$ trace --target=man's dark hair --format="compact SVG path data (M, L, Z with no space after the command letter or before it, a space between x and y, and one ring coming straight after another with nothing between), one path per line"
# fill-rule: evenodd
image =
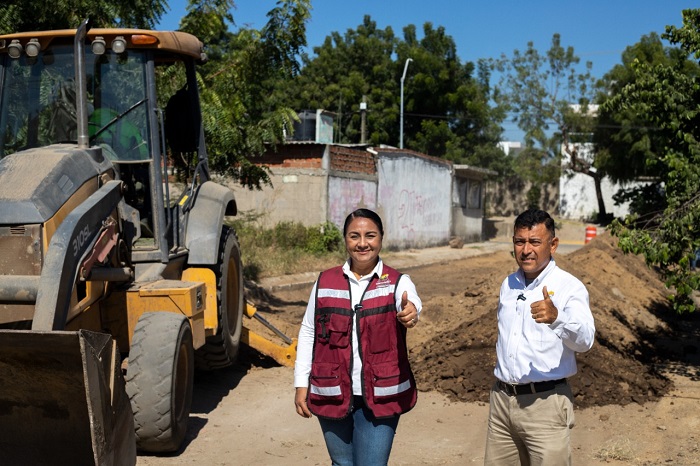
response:
M544 224L547 229L551 234L552 238L556 237L555 228L555 223L551 216L545 211L533 208L525 211L518 215L514 223L514 229L516 230L522 228L532 229L535 225Z
M380 234L383 238L384 234L382 221L378 214L371 210L363 208L361 208L354 211L347 216L344 223L343 232L344 237L347 233L348 227L351 221L356 218L366 218L373 221L376 224Z

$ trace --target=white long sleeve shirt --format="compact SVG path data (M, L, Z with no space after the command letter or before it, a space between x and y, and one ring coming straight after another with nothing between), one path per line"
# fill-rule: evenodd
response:
M311 371L314 337L314 330L315 300L317 283L316 281L311 292L306 311L301 324L298 340L294 376L294 387L308 387L309 377ZM347 260L342 269L349 278L351 301L353 308L358 304L371 279L376 274L381 277L383 269L383 263L381 257L372 272L358 280L351 271ZM401 297L406 290L408 300L415 305L419 316L422 309L422 303L417 294L415 286L409 276L404 274L396 285L396 306L397 314L401 309ZM359 346L357 336L357 332L353 331L352 336L353 363L352 386L354 395L362 395L361 383L362 363L359 353ZM358 324L355 314L354 329Z
M503 382L517 384L546 381L570 377L577 372L575 353L588 351L593 346L595 330L593 317L589 305L589 295L584 285L577 278L557 267L553 258L548 265L533 282L527 285L521 269L510 275L503 281L499 294L498 319L497 363L494 372L495 376ZM530 305L543 299L542 289L545 285L558 314L556 320L552 324L536 323L531 314Z

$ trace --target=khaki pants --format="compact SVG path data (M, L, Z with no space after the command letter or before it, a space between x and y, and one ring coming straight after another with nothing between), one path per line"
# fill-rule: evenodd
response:
M571 388L567 383L556 386L553 390L539 393L514 396L508 395L494 386L490 395L490 405L485 457L485 466L560 466L571 465L570 430L574 425L574 418Z

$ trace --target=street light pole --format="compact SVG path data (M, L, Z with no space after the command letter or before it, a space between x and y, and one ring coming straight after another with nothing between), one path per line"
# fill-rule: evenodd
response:
M407 70L409 63L413 60L410 58L406 58L405 64L402 77L400 82L401 86L400 107L400 141L399 145L400 149L403 149L403 137L404 115L404 81L406 76Z

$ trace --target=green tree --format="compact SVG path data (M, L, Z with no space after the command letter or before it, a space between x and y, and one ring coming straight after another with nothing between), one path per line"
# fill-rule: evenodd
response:
M91 18L94 27L118 27L153 28L167 8L167 0L106 0L102 1L88 0L57 1L41 0L32 1L24 0L4 0L3 5L0 9L0 34L29 31L76 28L85 18Z
M594 141L596 148L596 167L617 183L623 183L644 177L654 181L643 187L623 187L615 197L620 201L631 201L630 208L632 212L642 215L650 212L662 210L665 206L665 198L662 187L663 177L657 176L667 168L661 161L663 152L667 142L667 135L658 128L645 113L640 113L630 107L610 106L602 105L599 112L598 123L594 133ZM602 104L612 97L618 95L624 87L637 81L637 69L642 65L652 67L659 66L676 68L684 74L695 75L700 74L700 66L688 59L688 53L677 47L666 47L658 34L652 33L642 37L639 42L626 48L622 55L622 63L614 66L601 80L602 88L597 100Z
M305 24L310 15L310 0L281 0L268 14L268 22L260 31L243 27L231 33L226 25L234 20L228 13L233 5L232 0L190 0L187 14L181 21L180 29L195 34L207 43L207 52L216 58L200 68L200 86L203 121L210 163L213 170L231 177L245 186L258 189L270 180L265 169L254 163L254 158L265 152L267 144L275 144L284 141L284 127L290 127L297 117L293 110L279 104L272 95L277 82L293 79L298 70L297 56L306 43Z
M555 181L560 173L561 151L562 146L570 157L569 169L591 176L595 182L600 215L605 215L605 207L600 186L600 175L591 169L591 161L581 153L579 143L583 142L591 127L593 118L589 105L594 95L594 81L590 72L592 65L589 61L580 72L580 59L575 54L573 47L562 47L560 34L554 34L549 51L541 55L532 42L528 42L526 51L515 50L510 58L505 55L491 61L492 69L501 74L497 91L494 95L512 115L512 119L524 133L525 147L517 156L516 164L526 180L532 181L534 185Z
M700 275L690 269L690 261L700 244L700 76L696 73L687 73L687 69L676 61L670 63L650 64L637 61L632 68L635 74L633 79L605 104L605 110L613 112L628 112L644 115L655 131L650 140L663 141L663 145L648 144L651 150L641 151L647 167L654 167L663 201L663 209L643 215L629 215L624 222L613 221L612 232L619 237L622 251L644 255L648 264L656 268L665 279L666 285L676 293L670 298L674 308L679 312L696 310L690 294L700 287ZM700 58L700 10L683 10L683 27L668 26L663 36L673 44L678 44L685 53Z
M423 37L419 40L415 25L408 25L403 30L403 39L398 38L391 27L380 29L370 16L365 16L361 25L342 34L334 31L322 45L314 48L315 57L303 56L303 68L294 82L282 83L278 89L281 101L296 109L324 109L335 114L335 142L358 143L362 141L362 114L359 103L367 102L365 141L373 145L386 144L399 146L400 136L400 84L407 59L411 59L404 84L404 139L406 148L455 161L504 170L507 165L504 154L496 147L501 131L498 110L489 106L488 69L476 76L476 67L471 63L461 64L454 41L443 28L427 23L423 26Z
M442 26L435 29L430 22L423 25L423 37L418 41L414 25L404 27L404 41L397 43L397 57L412 57L412 77L405 93L405 136L406 146L422 152L443 157L459 163L475 163L481 155L480 163L490 168L498 163L497 157L501 154L496 145L500 139L502 114L490 106L489 72L482 61L476 67L472 62L463 63L459 60L455 43ZM483 156L488 153L493 160Z
M336 31L324 39L323 44L313 49L315 56L302 55L302 70L294 81L287 83L281 82L278 91L279 98L289 106L298 110L311 109L323 109L333 113L335 122L334 141L341 143L358 143L361 139L361 124L360 103L364 100L368 102L366 140L372 144L398 142L398 126L399 110L398 106L399 82L396 77L397 67L392 58L398 41L391 27L382 30L366 15L363 22L356 30L348 29L343 36Z

